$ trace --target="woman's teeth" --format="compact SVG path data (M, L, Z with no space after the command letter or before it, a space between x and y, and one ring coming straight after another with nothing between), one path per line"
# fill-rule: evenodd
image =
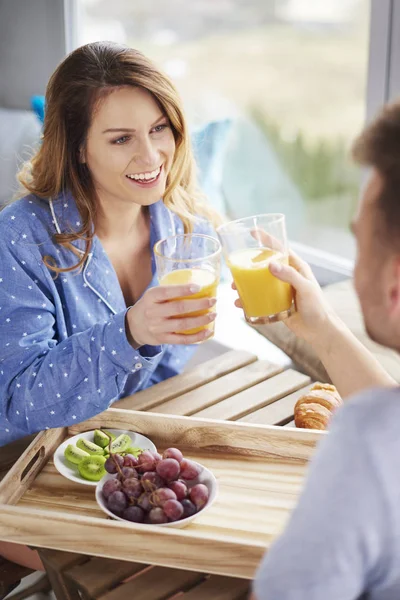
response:
M158 169L152 172L133 174L127 175L128 178L138 181L151 181L157 178L161 170L160 166Z

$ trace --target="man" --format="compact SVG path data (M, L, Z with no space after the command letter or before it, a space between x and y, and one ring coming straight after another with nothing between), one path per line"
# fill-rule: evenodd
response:
M371 600L400 600L400 389L389 385L385 387L374 388L350 399L334 418L329 435L322 442L311 465L305 488L284 533L265 556L255 579L253 599L261 600L354 600L367 597ZM353 155L359 164L370 167L370 174L353 227L357 240L358 250L354 278L367 330L371 338L389 348L400 350L400 102L385 108L375 121L367 127L354 144ZM290 282L301 295L305 277L291 267L282 267L279 271L271 269L280 279ZM342 358L343 371L348 370L348 362Z

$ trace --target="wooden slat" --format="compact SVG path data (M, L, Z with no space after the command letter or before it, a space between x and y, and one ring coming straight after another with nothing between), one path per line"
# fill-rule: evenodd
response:
M177 529L150 528L134 524L128 527L123 523L110 520L102 520L76 515L69 515L46 511L33 511L29 514L23 509L13 506L2 506L0 513L0 539L59 549L61 545L67 551L80 551L91 556L98 554L120 560L128 559L168 567L203 573L204 572L241 577L251 579L266 549L276 535L265 535L263 541L254 541L254 535L243 540L236 535L224 538L216 537L212 530L208 530L206 536L196 530L188 531ZM282 528L282 517L279 523L279 533ZM145 600L150 598L143 596ZM127 598L133 597L128 594Z
M233 350L203 363L190 370L179 375L166 380L152 387L129 396L120 400L112 405L116 408L120 408L138 410L147 410L155 407L160 404L208 383L256 361L257 357L249 352Z
M173 594L191 587L203 579L204 576L198 573L171 568L155 567L138 574L128 582L105 594L99 597L99 600L164 600ZM164 551L168 552L167 547Z
M251 454L262 457L273 456L281 458L287 457L293 460L306 461L313 455L316 443L327 433L321 431L301 430L291 431L284 428L228 421L221 421L191 417L158 414L150 412L132 411L112 408L104 412L69 428L69 433L73 435L92 429L103 427L118 429L130 429L146 435L160 448L171 446L214 452L218 451L230 454L247 455Z
M285 396L274 402L239 419L246 422L269 425L282 425L289 421L293 421L294 407L298 399L312 387L312 384L303 386L300 389L293 393L286 392Z
M40 550L41 559L42 557L48 562L52 569L62 572L75 566L81 564L88 562L89 558L84 555L76 553L53 550L48 550L44 548Z
M117 561L104 558L92 558L83 565L78 565L73 567L65 572L65 576L71 583L75 584L86 597L92 598L96 598L100 595L104 594L124 580L144 570L148 566L140 564L124 561Z
M257 361L247 366L237 370L227 375L171 400L160 405L150 411L164 414L185 415L189 416L212 405L232 396L282 371L282 367L278 365L274 365L267 361Z
M247 419L252 416L253 411L274 403L279 399L294 391L307 385L310 381L309 377L291 369L289 369L256 385L240 393L231 396L225 400L209 407L196 413L196 417L202 418L236 420L243 417Z
M241 600L246 594L250 592L251 587L248 581L232 577L216 576L210 576L205 581L200 583L187 592L169 598L168 600Z

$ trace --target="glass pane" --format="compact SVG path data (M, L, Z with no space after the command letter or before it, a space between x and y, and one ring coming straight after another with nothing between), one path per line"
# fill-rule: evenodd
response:
M358 196L360 173L348 156L351 141L363 125L365 108L370 0L216 0L113 0L79 0L81 10L79 42L109 39L129 44L151 57L172 77L183 97L193 130L208 125L207 136L198 153L203 188L213 203L230 217L236 218L261 212L282 212L286 214L290 239L350 258L354 256L354 244L348 227Z

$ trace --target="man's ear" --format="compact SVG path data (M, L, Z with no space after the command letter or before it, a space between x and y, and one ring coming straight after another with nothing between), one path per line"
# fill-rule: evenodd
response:
M394 317L398 317L400 320L400 256L396 256L392 262L392 267L390 270L390 278L388 290L388 294L389 314Z

